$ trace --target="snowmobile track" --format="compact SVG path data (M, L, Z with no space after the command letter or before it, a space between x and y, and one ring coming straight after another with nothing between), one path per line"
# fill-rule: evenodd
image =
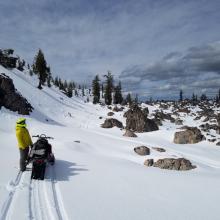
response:
M45 220L66 220L68 219L64 208L56 187L56 178L55 171L53 167L47 167L47 172L45 178L45 180L31 180L30 182L29 197L29 218L30 220L34 219Z
M19 171L14 181L13 182L13 188L9 193L6 199L6 201L5 201L1 210L0 220L3 220L7 218L8 212L10 208L14 196L16 191L16 188L20 183L22 175L22 173L23 172Z

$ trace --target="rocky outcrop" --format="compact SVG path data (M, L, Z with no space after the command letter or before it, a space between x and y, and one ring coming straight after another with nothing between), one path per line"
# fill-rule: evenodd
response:
M147 118L147 114L146 110L144 111L142 111L140 107L137 105L133 105L124 115L125 118L126 116L126 129L131 130L135 132L146 132L155 131L159 129L156 123L152 120Z
M163 148L157 147L153 147L151 148L159 152L165 152L167 151Z
M15 68L16 68L17 61L18 59L17 57L13 57L12 55L14 51L12 49L9 49L5 50L0 50L0 65L4 66L6 68L10 68L8 69Z
M8 109L15 112L18 112L18 114L27 115L29 115L31 111L32 113L33 108L29 102L17 92L14 86L12 79L9 78L9 77L2 73L1 75L0 73L0 108L3 106Z
M147 166L153 166L154 162L154 160L152 159L148 159L144 161L144 165Z
M182 131L176 132L174 136L174 143L179 144L194 144L199 142L203 140L205 140L205 138L202 134L200 130L196 127L186 127L186 130Z
M108 112L107 115L109 116L113 116L114 114L114 112Z
M137 146L139 147L135 147L134 150L137 154L143 156L151 154L150 153L150 149L148 147L144 146Z
M157 119L161 121L168 120L172 123L176 122L175 121L175 120L170 113L165 113L162 111L157 111L154 115L155 119Z
M183 125L183 120L182 120L178 118L175 120L175 125Z
M124 107L120 107L120 108L117 106L116 105L113 109L114 112L119 112L124 110Z
M127 130L126 131L123 135L123 136L128 137L137 137L137 136L133 131Z
M113 118L108 118L110 119L106 119L104 123L102 124L101 125L102 128L113 128L114 127L123 128L123 124L119 121L118 120Z
M153 160L154 159L149 159L144 162L144 165L149 166L157 167L163 169L175 170L179 171L183 171L190 170L196 168L196 166L192 165L192 163L188 160L184 158L176 158L178 159L170 158L163 158L165 159L160 159L155 162L151 160Z

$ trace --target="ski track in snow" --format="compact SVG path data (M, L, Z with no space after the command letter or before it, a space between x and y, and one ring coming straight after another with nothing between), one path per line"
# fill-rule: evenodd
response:
M28 209L27 211L29 220L68 220L67 214L64 207L58 185L56 181L56 175L54 167L48 166L46 171L44 180L37 180L31 179L31 172L29 172L22 174L20 171L17 175L15 179L11 184L13 185L13 189L9 193L2 207L1 212L0 220L8 220L12 219L13 212L12 203L16 204L15 194L20 192L16 191L22 184L22 176L25 177L30 178L29 186L22 190L28 189Z
M4 203L3 202L3 206L1 210L0 220L8 219L7 218L7 216L9 212L13 199L14 196L16 191L16 188L19 184L21 180L22 174L23 173L19 171L14 181L10 183L13 183L13 188L9 193Z

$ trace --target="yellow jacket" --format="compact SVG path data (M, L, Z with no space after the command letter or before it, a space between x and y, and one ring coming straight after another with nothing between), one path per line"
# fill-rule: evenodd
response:
M32 144L32 141L28 131L25 127L17 126L16 127L16 135L18 143L18 147L21 149L25 149L26 148Z

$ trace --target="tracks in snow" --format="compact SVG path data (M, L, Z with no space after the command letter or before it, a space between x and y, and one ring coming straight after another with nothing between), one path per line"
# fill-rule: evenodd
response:
M31 180L31 172L19 173L16 178L13 185L13 190L9 192L6 200L2 208L1 213L0 220L18 219L39 220L66 220L68 219L62 200L60 191L58 185L56 181L56 175L54 167L48 166L46 170L45 179L44 181L40 180ZM25 210L21 213L19 208L14 208L15 205L19 203L19 200L26 204L21 208ZM27 198L22 198L25 196Z

